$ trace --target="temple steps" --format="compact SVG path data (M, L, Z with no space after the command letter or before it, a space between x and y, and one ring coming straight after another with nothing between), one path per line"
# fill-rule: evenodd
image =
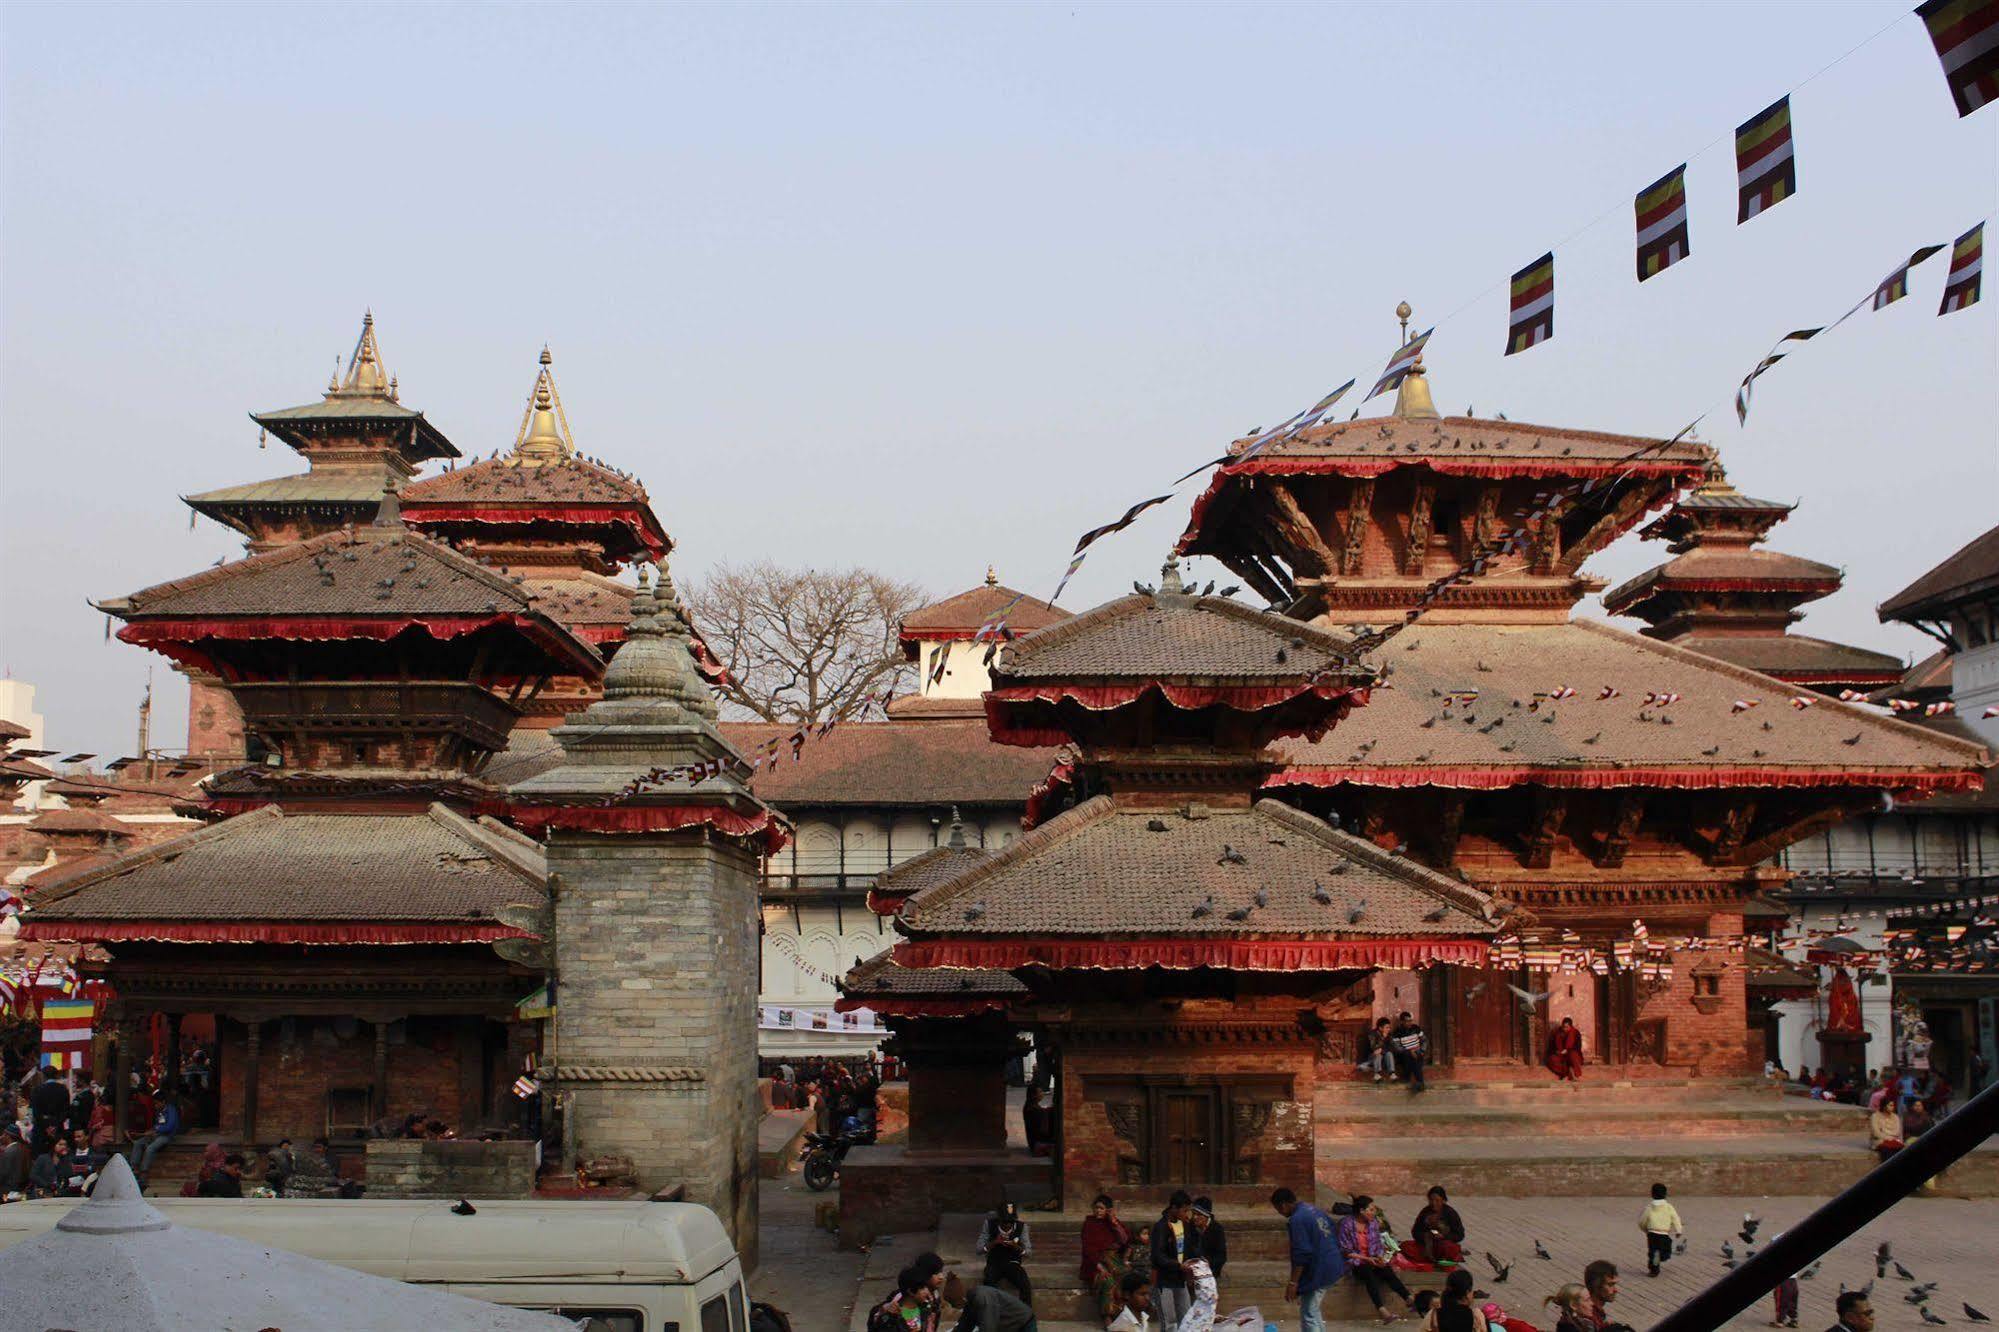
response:
M1614 1070L1590 1070L1580 1082L1562 1083L1543 1071L1509 1067L1507 1078L1430 1079L1426 1093L1411 1095L1404 1084L1394 1081L1374 1082L1369 1078L1338 1079L1319 1083L1315 1098L1321 1112L1337 1106L1376 1107L1400 1103L1532 1108L1581 1105L1610 1107L1708 1105L1722 1099L1732 1105L1750 1103L1770 1105L1805 1101L1802 1097L1788 1098L1777 1088L1759 1079L1718 1078L1622 1077Z
M1339 1102L1318 1105L1317 1138L1324 1145L1347 1139L1365 1140L1385 1135L1403 1138L1485 1138L1556 1134L1571 1140L1658 1135L1664 1120L1676 1137L1707 1138L1780 1133L1864 1133L1865 1113L1860 1108L1794 1098L1721 1097L1705 1103L1687 1102L1664 1106L1576 1099L1561 1105L1489 1105L1436 1093L1411 1098L1406 1093L1391 1104Z

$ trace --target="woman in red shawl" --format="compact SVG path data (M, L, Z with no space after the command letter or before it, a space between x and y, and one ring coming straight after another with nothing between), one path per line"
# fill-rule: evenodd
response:
M1583 1067L1583 1045L1581 1033L1570 1017L1564 1017L1560 1025L1550 1031L1545 1062L1547 1067L1561 1080L1575 1081L1580 1078Z

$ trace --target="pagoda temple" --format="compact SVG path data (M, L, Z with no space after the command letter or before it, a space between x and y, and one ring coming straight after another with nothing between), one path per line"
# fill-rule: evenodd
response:
M633 589L614 576L633 563L665 560L674 546L651 507L644 485L626 474L578 453L553 375L551 353L544 347L511 450L414 482L403 494L403 513L409 525L520 581L541 609L609 657L623 640L630 617ZM530 729L546 729L596 697L593 679L563 675L529 701L520 724ZM693 638L697 663L710 681L721 677L721 668L697 633Z
M1392 415L1307 428L1247 456L1241 440L1197 502L1178 549L1217 557L1293 617L1318 625L1400 625L1420 606L1423 615L1380 647L1384 686L1354 719L1324 739L1288 741L1265 790L1517 906L1534 928L1521 966L1376 975L1374 986L1417 997L1437 1055L1461 1077L1510 1077L1541 1059L1547 1025L1573 1016L1592 1060L1631 1075L1734 1075L1761 1065L1762 1033L1751 1029L1739 955L1746 900L1787 877L1766 862L1782 848L1882 799L1977 788L1981 749L1817 696L1712 655L1572 616L1580 597L1603 586L1583 570L1586 559L1714 469L1710 446L1437 413L1421 363L1401 384ZM1452 578L1432 601L1423 589L1469 566L1483 543L1548 490L1616 476L1598 502L1560 506L1530 522L1523 547L1486 560L1481 576ZM1612 959L1642 926L1653 942L1672 940L1670 966L1652 969L1582 966L1539 1005L1521 1001L1583 958Z
M1900 680L1904 664L1892 655L1788 632L1803 615L1800 606L1839 591L1844 574L1836 567L1762 548L1770 532L1795 507L1746 496L1729 484L1718 463L1700 486L1639 532L1642 538L1665 540L1674 558L1608 591L1602 599L1605 610L1646 621L1644 634L1758 672L1791 685L1831 695L1846 691L1868 693Z
M398 500L400 463L383 464L366 525L340 526L99 605L124 623L119 639L155 650L225 691L264 762L217 776L200 810L213 826L120 855L81 860L78 872L34 884L24 938L99 945L109 958L89 969L116 989L109 1022L119 1034L118 1099L146 1031L165 1026L162 1056L174 1076L181 1020L194 1015L218 1034L219 1132L234 1141L353 1136L383 1114L432 1114L465 1131L507 1122L516 1103L509 1089L535 1039L532 1025L513 1021L515 1004L543 975L524 943L546 907L546 859L535 841L474 811L498 793L480 774L523 717L525 700L555 678L599 679L599 652L543 609L520 578L505 575L405 525ZM340 412L363 400L417 441L434 436L379 387L370 326Z
M1223 598L1189 592L1170 561L1161 584L1017 639L998 658L984 705L994 741L1020 747L1075 746L1067 783L1076 803L998 851L948 844L904 864L878 882L873 902L892 911L899 943L849 975L842 1004L884 1014L909 1070L909 1144L854 1151L842 1171L842 1243L992 1200L997 1190L1081 1208L1100 1190L1121 1186L1198 1186L1226 1203L1259 1200L1275 1185L1314 1188L1314 1096L1323 1048L1344 1065L1354 1036L1375 1016L1365 977L1377 969L1483 964L1498 923L1486 894L1259 791L1279 765L1278 740L1323 738L1366 700L1376 675L1343 637ZM1054 1164L1005 1152L1002 1070L1024 1031L1054 1068L1057 1138Z

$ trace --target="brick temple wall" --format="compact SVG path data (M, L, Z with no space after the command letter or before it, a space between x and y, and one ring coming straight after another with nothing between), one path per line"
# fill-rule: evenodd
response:
M535 1144L527 1141L466 1141L372 1140L366 1144L366 1182L370 1198L421 1199L441 1198L516 1199L531 1197L535 1179Z
M584 1070L579 1078L563 1077L561 1090L571 1099L570 1133L578 1155L616 1154L633 1158L641 1187L649 1191L684 1184L687 1200L709 1206L723 1219L748 1267L754 1267L757 1224L757 1135L760 1107L756 1081L757 861L748 847L694 830L634 838L557 831L547 845L550 876L561 885L556 907L560 986L555 1047L560 1068Z
M257 1143L270 1144L287 1135L300 1145L327 1131L327 1096L333 1089L367 1090L373 1079L375 1036L372 1024L357 1021L354 1033L342 1039L331 1020L298 1018L288 1024L275 1020L264 1025L259 1058ZM461 1135L478 1131L488 1120L482 1046L482 1020L473 1018L419 1018L403 1026L403 1040L388 1045L386 1115L421 1113L438 1118ZM243 1131L246 1028L225 1019L220 1032L220 1129L226 1137L239 1137Z

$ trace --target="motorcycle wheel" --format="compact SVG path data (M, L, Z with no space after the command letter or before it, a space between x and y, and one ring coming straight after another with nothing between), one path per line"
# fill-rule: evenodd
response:
M834 1164L825 1156L815 1155L805 1161L803 1169L804 1182L811 1191L822 1192L829 1188L836 1178L836 1170Z

